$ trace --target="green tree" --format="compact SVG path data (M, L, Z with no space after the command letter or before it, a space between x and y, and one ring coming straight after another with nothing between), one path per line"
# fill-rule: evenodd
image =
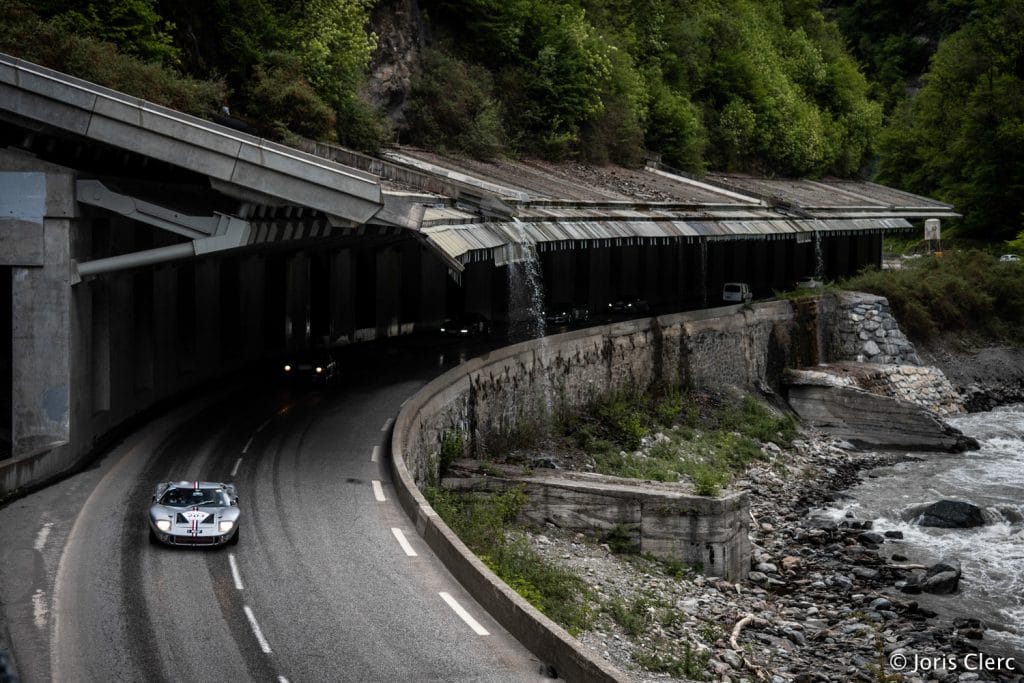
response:
M143 59L170 65L178 63L179 51L173 42L174 25L164 20L157 10L155 0L34 0L30 5L61 29L75 35L88 36L117 45L120 51Z
M881 139L879 174L882 180L921 193L934 194L956 205L964 215L961 228L966 235L999 240L1009 239L1020 230L1024 199L1024 56L1024 0L994 0L978 7L968 23L941 43L920 93L897 110Z

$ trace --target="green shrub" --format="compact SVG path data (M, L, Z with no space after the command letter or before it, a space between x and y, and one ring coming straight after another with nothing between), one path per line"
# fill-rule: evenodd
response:
M688 641L681 642L663 639L662 646L651 653L638 649L634 651L633 657L639 666L648 671L660 673L667 673L677 677L692 680L701 681L705 679L707 666L710 659L710 652L697 653Z
M521 489L512 489L501 494L459 493L434 487L426 490L425 495L434 509L463 542L497 575L539 610L551 618L575 636L592 625L593 615L591 606L592 592L586 582L576 574L545 560L536 553L525 538L512 534L508 531L528 498Z
M462 436L459 432L453 431L445 431L442 436L439 458L439 466L441 474L446 472L453 462L465 456L465 449Z
M867 270L841 283L844 289L873 293L887 298L902 329L913 340L924 343L941 332L964 333L1000 340L1024 341L1024 275L1019 263L1001 263L993 255L977 250L946 252L942 258L924 257L907 261L902 269L882 271Z

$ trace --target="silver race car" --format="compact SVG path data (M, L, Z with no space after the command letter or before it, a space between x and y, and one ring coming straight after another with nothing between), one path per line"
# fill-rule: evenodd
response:
M218 546L228 544L237 544L239 537L238 525L240 513L235 485L213 482L191 481L161 483L156 488L148 514L150 533L150 542L189 546L202 545Z

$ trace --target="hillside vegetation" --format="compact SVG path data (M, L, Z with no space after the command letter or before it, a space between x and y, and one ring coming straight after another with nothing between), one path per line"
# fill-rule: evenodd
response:
M199 115L210 116L226 105L263 135L284 140L298 134L372 151L395 140L484 158L524 155L637 165L651 152L686 172L741 171L783 176L861 175L954 203L964 215L960 235L1003 242L1020 233L1024 198L1024 0L532 0L210 0L199 4L163 0L0 0L0 50ZM404 42L374 32L371 17L411 14L415 21L401 25L415 54L413 74L390 118L360 97L377 45Z

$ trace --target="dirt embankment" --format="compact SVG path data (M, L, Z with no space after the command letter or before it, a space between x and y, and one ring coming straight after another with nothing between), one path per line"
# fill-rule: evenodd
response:
M999 405L1024 402L1024 348L1012 346L972 346L960 339L944 339L927 345L918 344L918 352L924 364L938 367L963 395L967 409L972 412L989 410Z

